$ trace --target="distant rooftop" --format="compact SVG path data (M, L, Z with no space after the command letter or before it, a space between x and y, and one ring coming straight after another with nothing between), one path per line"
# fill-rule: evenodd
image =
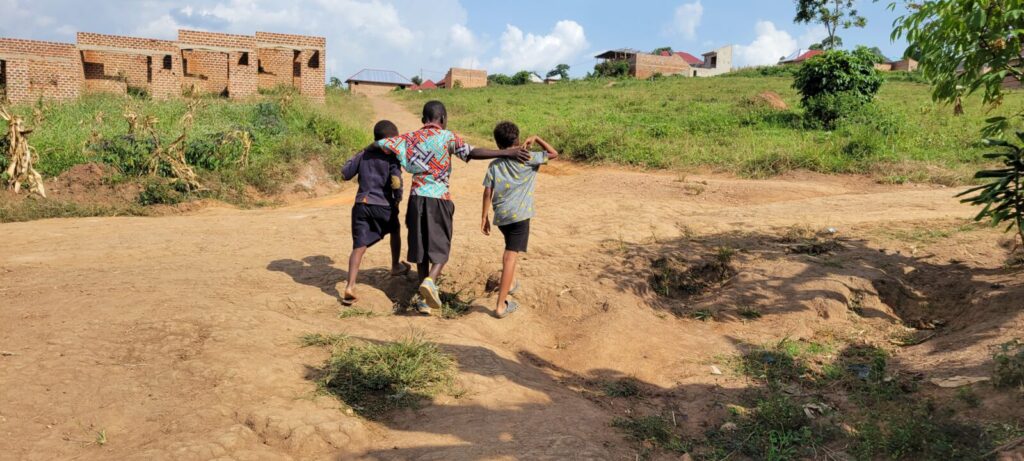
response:
M636 49L628 48L619 48L621 49L610 50L600 54L594 57L601 59L608 59L624 55L629 55L644 54L644 52Z
M412 86L413 84L411 80L394 71L387 70L363 69L346 80L346 83L353 82L380 83L397 85Z

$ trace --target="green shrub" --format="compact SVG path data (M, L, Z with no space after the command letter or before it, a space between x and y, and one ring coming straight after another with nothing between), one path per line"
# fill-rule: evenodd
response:
M722 77L744 77L748 78L753 77L794 77L801 67L800 65L770 65L768 66L760 66L744 68L722 75Z
M172 182L159 178L149 178L143 185L143 190L139 193L138 202L142 205L146 206L153 205L172 205L180 203L186 200L187 194L187 190L184 184L176 181Z
M630 66L628 62L620 60L607 60L595 65L593 75L591 76L601 78L621 78L629 76Z
M874 65L875 56L865 48L861 47L854 51L831 50L810 59L802 65L795 75L793 87L801 93L801 103L810 122L831 129L837 120L856 111L860 107L871 102L881 87L882 79Z
M148 166L151 154L156 147L155 142L148 138L139 138L133 135L123 135L104 140L90 145L86 148L93 153L99 161L115 168L122 174L128 176L140 176L148 173Z
M1015 340L1000 345L996 347L993 355L995 366L993 373L993 384L999 387L1016 387L1024 389L1024 342L1019 340Z

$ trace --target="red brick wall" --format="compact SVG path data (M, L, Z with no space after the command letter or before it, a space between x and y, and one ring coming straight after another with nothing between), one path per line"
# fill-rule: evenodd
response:
M255 44L255 37L230 34L185 30L179 30L178 36L180 44L186 49L181 53L188 62L184 85L194 84L197 90L210 93L221 93L226 90L231 98L246 98L257 93L257 67L258 55ZM249 53L247 66L239 65L243 53ZM216 47L216 51L202 50L203 47ZM189 45L196 46L196 50L188 50Z
M82 52L86 80L124 80L127 86L145 88L154 98L165 99L178 96L181 92L181 59L178 44L172 41L79 32L77 38L79 47L85 48ZM86 89L92 91L118 91L122 86L86 82ZM91 47L119 48L119 51L101 51L87 49ZM170 58L171 69L164 69L166 57Z
M256 31L255 38L265 73L259 76L259 88L267 88L282 84L290 84L299 89L300 93L317 102L324 102L326 78L326 38L320 37L262 32ZM295 75L297 68L299 76Z
M6 61L7 98L13 103L22 103L31 102L39 98L52 99L71 99L79 96L82 83L82 65L75 45L68 44L28 40L0 38L0 59Z

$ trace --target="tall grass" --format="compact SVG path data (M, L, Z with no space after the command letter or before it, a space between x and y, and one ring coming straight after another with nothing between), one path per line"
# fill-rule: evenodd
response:
M655 81L624 80L615 82L604 80L569 82L557 85L502 86L454 91L407 92L400 95L413 109L429 99L441 99L448 107L452 129L488 139L495 123L503 119L517 122L525 134L540 134L573 159L596 162L609 162L655 168L686 168L703 167L755 177L766 177L797 168L828 173L870 173L893 182L910 179L957 182L983 162L977 137L987 115L979 99L967 100L967 116L954 117L951 108L932 103L927 85L892 80L884 84L875 104L864 113L844 122L834 132L804 127L798 94L791 88L792 78L764 76L756 68L738 76L707 78L666 78ZM790 106L785 110L772 110L747 103L764 90L775 92ZM1024 98L1012 93L1005 102L1008 110L1024 110Z
M288 92L276 92L241 102L207 97L197 112L189 135L185 153L189 162L214 183L241 186L250 185L269 192L288 176L288 170L299 162L319 158L334 172L353 151L369 142L370 109L366 101L339 90L328 90L326 105L312 104ZM95 94L74 101L59 103L48 102L13 107L14 112L23 116L35 130L28 139L41 157L36 168L47 177L56 176L76 165L91 162L107 163L126 176L141 175L139 162L145 159L152 147L147 135L127 136L128 125L123 116L126 106L142 117L151 116L158 120L155 126L161 144L165 147L181 134L180 120L188 108L185 100L156 101L115 95ZM229 140L229 134L235 131L248 132L254 142L247 167L236 161L241 149L238 143ZM42 111L42 123L35 124L34 107ZM0 130L7 127L0 121Z

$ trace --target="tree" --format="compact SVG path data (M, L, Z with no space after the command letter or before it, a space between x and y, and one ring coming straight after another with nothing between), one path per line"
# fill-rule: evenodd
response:
M834 127L836 121L873 101L882 83L882 79L874 65L876 57L867 48L859 47L856 51L831 50L807 60L797 71L794 81L793 87L801 93L801 104L810 120L820 123L827 128Z
M809 48L809 50L822 50L824 49L823 45L819 42L820 43L815 43L810 45Z
M662 54L664 52L671 53L669 54L673 53L673 51L672 47L666 46L665 47L661 47L654 49L651 53L651 54L658 55Z
M874 56L875 56L875 63L882 63L889 62L888 56L886 57L879 47L872 47L866 50Z
M560 77L560 79L564 81L570 79L569 74L570 66L567 64L559 64L545 75L549 78L556 76L556 75Z
M602 77L619 78L628 76L630 68L628 62L619 60L608 60L595 65L594 69L593 76L598 77Z
M518 72L511 77L513 85L523 85L527 84L531 82L531 78L532 72L523 70Z
M842 39L836 35L839 29L848 29L854 27L863 28L866 24L866 19L858 13L855 7L856 0L796 0L797 6L796 15L794 19L794 23L820 23L826 27L828 35L821 43L824 49L836 49L842 46Z
M410 79L413 84L418 86L422 85L423 81L421 77L417 75L415 76L414 76Z
M1024 4L1018 0L933 0L916 5L908 14L897 18L892 39L906 38L909 46L905 55L918 57L920 71L933 86L933 100L954 104L954 113L963 113L962 98L981 91L984 103L994 108L1000 105L1005 92L1004 81L1008 79L1020 82L1024 79L1024 65L1021 58L1024 47ZM989 182L960 194L964 202L984 207L974 219L980 221L988 219L995 225L1008 221L1007 232L1016 228L1018 236L1024 244L1024 163L1022 156L1023 145L1003 140L1011 125L1011 119L1024 119L1024 110L1008 116L995 116L988 119L982 134L990 138L985 143L1003 150L985 156L1002 161L1003 168L976 172L975 178ZM1017 142L1024 143L1024 133L1016 132Z
M329 87L333 89L341 88L342 86L342 81L337 77L330 77L328 84L328 88Z

